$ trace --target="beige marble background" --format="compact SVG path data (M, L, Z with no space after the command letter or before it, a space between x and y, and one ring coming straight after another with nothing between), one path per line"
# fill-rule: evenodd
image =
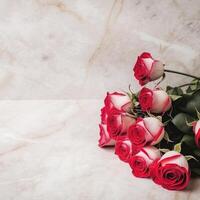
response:
M167 0L163 1L155 0L65 0L0 0L0 99L48 99L103 98L105 91L112 90L126 89L130 82L136 90L139 85L133 80L132 73L132 66L136 59L137 55L144 51L150 51L157 58L162 60L169 66L168 68L191 73L200 74L200 40L199 36L200 30L200 1L196 0ZM189 80L182 77L177 77L170 75L167 81L171 84L181 83Z
M98 135L99 109L102 105L105 91L127 89L129 82L135 90L139 88L132 75L132 66L136 59L137 55L144 51L150 51L155 57L165 62L169 69L175 69L200 76L200 0L70 0L0 0L0 158L0 200L120 200L124 199L129 200L135 199L166 200L195 200L199 198L200 180L193 180L187 190L182 192L169 192L154 184L151 180L134 178L129 167L117 159L112 149L103 150L97 147ZM189 78L170 75L162 85L170 84L175 85L189 81Z

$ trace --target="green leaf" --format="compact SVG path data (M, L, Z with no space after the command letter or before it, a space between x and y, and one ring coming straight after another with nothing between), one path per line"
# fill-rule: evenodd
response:
M193 121L193 118L190 116L184 113L179 113L173 118L172 122L178 129L184 133L188 133L191 132L191 127L187 125L187 122L189 122Z
M183 111L193 115L195 116L196 114L196 110L200 110L200 90L195 91L191 96L190 94L190 97L186 99L184 107L183 106L181 110L183 110Z
M180 153L181 151L181 143L177 143L174 147L174 150Z
M194 79L191 83L190 87L189 85L188 88L186 90L187 93L191 93L199 89L200 89L200 81L196 79Z
M167 86L166 91L169 95L172 95L181 96L183 93L182 89L179 87L175 87Z
M192 152L197 156L200 157L200 149L196 149Z
M193 159L198 162L200 161L193 156L191 155L186 155L185 157L188 162L190 159Z
M187 145L191 147L196 147L194 140L194 136L192 135L184 135L181 141L181 143L185 143Z
M172 100L175 101L183 96L175 95L169 95Z
M188 153L186 154L191 154L188 152L192 151L194 155L194 153L193 151L196 149L197 149L195 142L195 139L194 134L186 134L186 136L185 134L181 140L182 145L182 149Z

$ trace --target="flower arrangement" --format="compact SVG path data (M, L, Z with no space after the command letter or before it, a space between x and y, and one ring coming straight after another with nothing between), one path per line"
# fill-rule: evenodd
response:
M124 162L129 164L134 176L142 178L151 178L157 184L166 189L173 190L183 190L188 186L191 177L200 176L200 84L200 78L195 76L180 72L165 69L166 66L160 61L153 58L150 53L145 52L139 56L133 68L134 76L139 82L142 88L139 92L133 92L129 86L129 92L121 92L107 93L104 102L104 106L101 110L101 117L99 147L115 146L115 154ZM160 82L164 80L166 73L175 73L193 78L192 82L176 87L167 86L165 91L159 86ZM154 88L145 87L147 83L158 80Z

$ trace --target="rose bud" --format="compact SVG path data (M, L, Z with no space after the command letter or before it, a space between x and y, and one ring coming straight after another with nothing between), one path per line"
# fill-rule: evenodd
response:
M169 190L182 190L186 188L189 182L190 178L190 173L187 160L186 159L183 155L175 151L169 151L162 156L160 160L156 161L152 166L151 171L152 178L154 182Z
M113 146L115 145L115 140L111 139L107 131L107 128L105 124L99 124L100 132L100 138L98 142L99 142L99 145L100 147Z
M193 127L193 131L195 134L195 142L198 147L200 147L200 120L199 120L195 123L194 123Z
M160 151L156 148L152 146L146 146L148 147L143 147L139 152L131 157L129 161L130 167L132 168L132 172L134 176L143 178L146 177L150 177L150 167L154 161L160 158L161 156L161 155Z
M140 92L139 95L139 101L142 111L149 111L153 113L163 113L167 111L171 108L171 100L167 93L163 90L159 89L156 89L152 90L144 87Z
M113 92L115 93L107 93L107 95L104 101L106 109L108 110L115 109L119 111L128 111L131 107L132 105L131 100L127 94L123 93Z
M164 126L161 121L154 117L147 117L145 118L141 118L137 119L136 123L130 126L128 130L128 136L134 147L136 147L139 149L147 145L154 145L160 142L164 136Z
M162 62L158 60L153 59L150 53L144 52L139 56L135 65L133 69L135 78L138 80L139 80L140 85L144 85L149 82L157 79L164 75L164 66Z
M132 145L129 139L125 136L126 137L121 137L121 138L116 140L115 150L115 154L119 156L117 157L121 158L119 159L125 162L129 162L129 160L131 156L133 153Z
M135 119L129 116L128 117L126 113L119 112L115 110L111 110L108 114L107 123L107 130L111 138L116 139L121 136L123 136L127 134L127 129L128 131L129 126L135 123Z

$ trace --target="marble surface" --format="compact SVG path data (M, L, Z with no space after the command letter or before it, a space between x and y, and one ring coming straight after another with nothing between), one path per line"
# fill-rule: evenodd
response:
M0 99L60 99L83 98L102 98L106 90L127 89L127 84L131 83L136 90L139 85L133 81L132 72L132 66L138 54L144 51L151 51L155 58L161 59L167 64L169 69L175 69L192 73L200 74L200 36L200 1L196 0L153 0L149 1L145 0L16 0L12 1L0 0ZM182 83L186 81L183 77L177 77L170 75L167 80L173 85L176 83Z
M112 148L104 149L97 147L98 134L98 125L99 117L97 114L101 105L100 100L14 100L10 101L6 100L0 102L0 109L1 113L0 118L0 133L1 137L0 142L0 198L6 200L42 200L46 199L51 200L99 200L103 199L108 200L113 199L118 200L127 199L125 200L140 199L160 200L161 196L163 200L173 199L176 200L195 200L199 198L200 192L200 180L193 180L187 190L182 192L167 191L156 185L151 180L145 179L139 179L132 176L129 166L120 161L114 154Z
M7 200L108 200L136 199L165 200L171 199L178 200L195 200L199 198L200 180L192 180L189 189L183 192L169 192L155 185L151 180L134 178L131 174L130 168L116 158L112 149L101 149L97 147L98 133L99 111L106 91L127 89L129 82L136 91L139 85L132 78L132 66L138 54L144 51L150 51L155 57L164 61L169 69L174 69L200 75L200 0L150 0L54 0L0 0L0 6L0 164L0 199ZM177 77L170 75L166 79L171 85L180 84L190 80L182 77Z

